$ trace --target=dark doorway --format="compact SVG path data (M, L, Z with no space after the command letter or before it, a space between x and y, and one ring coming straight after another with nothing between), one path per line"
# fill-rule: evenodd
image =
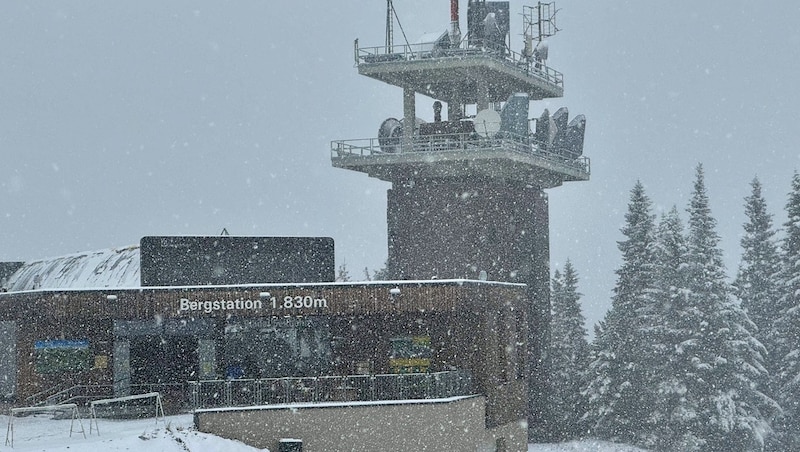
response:
M198 360L198 343L197 338L184 336L149 336L132 338L130 349L131 384L166 383L180 383L197 378Z

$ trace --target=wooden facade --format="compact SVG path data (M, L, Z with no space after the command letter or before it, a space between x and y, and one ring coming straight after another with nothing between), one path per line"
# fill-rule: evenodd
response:
M331 283L288 285L219 286L18 292L0 294L0 322L13 327L15 341L6 348L14 351L13 367L16 383L12 397L17 405L24 405L30 396L77 384L112 385L117 395L129 395L132 383L184 383L188 380L225 378L234 360L230 351L231 338L260 341L270 325L288 322L304 331L318 327L324 334L312 331L308 353L323 356L327 362L303 368L305 373L344 375L391 372L392 339L399 337L426 337L430 344L429 371L460 370L471 373L479 392L487 397L486 427L494 427L525 419L527 400L527 298L525 285L466 280L406 281L351 284ZM67 369L44 365L41 356L63 345L84 348L80 353L89 353L87 366ZM261 360L260 369L262 375L270 360ZM160 350L165 343L172 351Z

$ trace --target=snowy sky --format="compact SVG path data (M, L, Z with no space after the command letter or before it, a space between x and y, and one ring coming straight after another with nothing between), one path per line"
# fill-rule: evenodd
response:
M359 275L361 267L380 268L386 256L385 191L389 184L331 167L328 149L330 140L373 137L384 118L402 115L402 91L358 75L353 67L353 38L365 45L383 45L385 2L151 0L0 2L0 110L0 260L27 260L137 243L145 235L216 235L225 227L233 235L325 235L336 239L337 259ZM608 307L619 259L617 245L631 187L640 178L661 213L675 204L684 213L696 164L702 161L731 276L737 267L744 199L755 174L761 178L770 207L780 224L792 174L799 166L800 61L795 54L800 45L800 6L794 2L708 1L657 2L561 0L557 22L562 31L550 40L550 64L565 74L565 98L533 103L532 114L566 105L572 114L587 115L586 155L592 158L592 180L550 190L552 268L561 268L568 256L579 272L587 317L594 324ZM449 1L395 0L395 7L409 40L447 28ZM512 48L521 49L521 1L512 1ZM427 100L419 101L418 116L428 120ZM467 0L460 0L464 30Z

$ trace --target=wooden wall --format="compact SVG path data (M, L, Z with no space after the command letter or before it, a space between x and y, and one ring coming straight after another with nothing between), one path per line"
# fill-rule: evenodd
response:
M353 362L372 361L374 373L389 372L390 337L429 335L433 352L430 371L458 369L472 372L481 393L487 395L487 425L491 427L523 418L526 404L526 311L525 286L474 281L436 281L356 284L282 285L182 288L153 288L128 290L46 291L0 294L0 320L11 320L17 323L17 404L24 404L25 397L60 384L111 384L113 379L114 320L213 319L221 332L230 318L281 318L287 316L325 316L338 345L332 354L343 364L335 372L354 373ZM90 370L74 374L38 375L34 364L34 343L52 339L88 340L97 365ZM249 300L251 306L260 299L262 309L181 310L181 299L198 302ZM287 308L278 305L285 297L320 300L315 307ZM224 334L218 334L215 340L224 340ZM277 300L273 309L272 296Z

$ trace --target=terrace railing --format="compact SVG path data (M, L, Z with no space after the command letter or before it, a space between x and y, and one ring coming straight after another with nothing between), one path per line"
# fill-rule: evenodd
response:
M474 394L474 389L471 377L467 373L456 371L446 372L402 374L271 378L265 379L205 380L188 382L190 409L280 404L419 399L443 398Z
M472 57L488 58L523 74L541 79L552 85L563 88L564 80L562 73L546 65L546 61L535 61L519 53L510 50L498 51L489 46L476 45L473 41L472 46L464 40L458 48L437 48L434 42L411 44L404 44L389 46L380 46L360 47L357 38L354 43L354 51L355 65L383 63L401 61L414 61L435 58L447 58L462 59Z
M531 139L506 133L501 138L487 138L474 134L457 134L414 136L407 142L403 142L404 138L400 137L335 140L331 142L331 159L354 157L368 157L393 154L406 154L440 152L455 153L481 151L504 151L526 156L530 156L554 166L585 174L587 178L590 174L590 161L588 157L571 155L568 150L555 147L548 147Z

